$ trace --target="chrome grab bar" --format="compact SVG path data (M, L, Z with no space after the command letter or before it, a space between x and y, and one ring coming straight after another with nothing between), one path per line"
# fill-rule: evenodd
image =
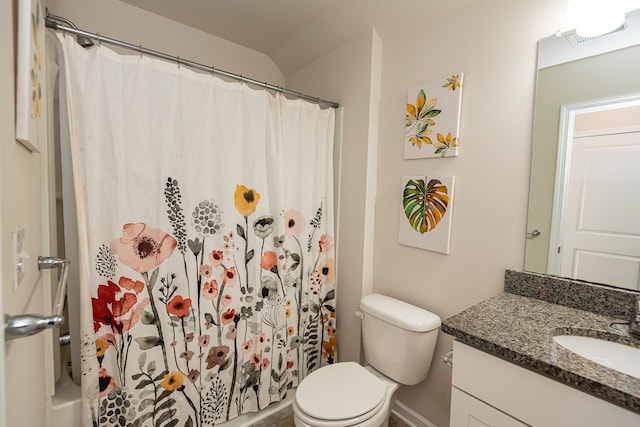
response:
M60 268L58 279L58 283L53 306L53 314L49 316L34 314L29 314L14 316L5 316L5 340L9 340L33 335L46 329L55 328L60 328L64 322L63 310L67 284L68 268L71 260L54 257L44 257L40 256L38 259L38 270Z

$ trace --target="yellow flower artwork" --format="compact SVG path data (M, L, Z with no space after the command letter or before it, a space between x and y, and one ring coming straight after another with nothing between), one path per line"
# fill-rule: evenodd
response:
M406 112L404 159L410 159L457 156L459 152L459 135L461 102L463 82L463 73L458 73L444 78L435 80L410 88L408 92Z

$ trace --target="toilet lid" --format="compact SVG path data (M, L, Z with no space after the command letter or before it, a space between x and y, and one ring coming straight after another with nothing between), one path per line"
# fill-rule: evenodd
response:
M297 406L309 416L326 420L342 420L357 417L370 411L380 404L386 393L387 385L373 374L355 362L343 362L326 366L308 375L298 386L295 396Z

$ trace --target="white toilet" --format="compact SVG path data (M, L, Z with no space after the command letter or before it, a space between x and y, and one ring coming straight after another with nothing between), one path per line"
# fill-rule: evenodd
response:
M293 403L294 420L296 427L342 427L351 426L372 427L387 426L391 408L395 400L395 393L401 384L414 385L426 379L430 367L441 320L437 315L399 300L378 294L372 294L362 298L360 303L364 354L368 366L364 367L354 362L342 362L322 367L304 378L298 386Z

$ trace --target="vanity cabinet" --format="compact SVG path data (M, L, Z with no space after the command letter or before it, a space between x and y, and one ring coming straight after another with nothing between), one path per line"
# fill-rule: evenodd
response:
M598 427L606 426L627 427L640 427L640 414L625 409L486 353L455 340L454 345L454 357L452 386L451 427L470 427L474 426L511 427L529 426Z

